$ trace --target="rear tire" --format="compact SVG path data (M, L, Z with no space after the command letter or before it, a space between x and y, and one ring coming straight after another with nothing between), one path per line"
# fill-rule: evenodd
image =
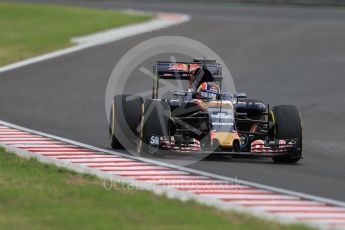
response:
M132 145L136 146L137 133L137 129L139 125L140 120L141 108L143 103L143 99L139 96L121 95L116 95L113 100L113 101L110 113L110 125L109 129L110 143L112 148L117 149L123 149L124 147L128 148ZM121 144L126 142L126 145Z
M292 138L297 140L297 147L300 149L295 153L290 154L292 155L287 155L277 156L273 157L273 161L279 163L296 163L301 159L302 155L302 126L300 114L298 110L295 106L289 105L277 105L279 106L274 106L271 112L271 118L273 122L273 134L276 139L288 139Z
M164 136L166 137L170 136L170 126L171 116L170 107L168 103L169 102L153 100L148 99L144 103L141 120L139 136L139 141L137 149L139 154L145 153L149 153L150 155L154 155L158 153L159 147L153 149L150 144L150 140L152 136L156 136L159 138Z

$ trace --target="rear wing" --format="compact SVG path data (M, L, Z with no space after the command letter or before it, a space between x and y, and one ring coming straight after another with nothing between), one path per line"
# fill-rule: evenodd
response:
M215 61L210 62L212 61L207 60L205 63L201 62L194 62L190 63L184 62L172 62L158 61L155 67L154 68L154 74L158 76L158 78L167 79L177 79L190 80L191 74L197 69L203 67L203 65L209 70L214 77L221 77L222 72L222 68L221 64L215 62Z
M215 80L222 79L222 66L214 60L194 59L193 62L175 62L161 61L157 61L156 65L153 68L153 76L154 74L153 84L152 99L158 99L159 79L183 80L193 81L192 77L195 70L203 67L207 69L212 75Z

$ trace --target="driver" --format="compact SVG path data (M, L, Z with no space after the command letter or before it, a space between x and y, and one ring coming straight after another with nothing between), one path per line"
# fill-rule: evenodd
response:
M214 82L204 82L198 87L197 94L199 99L213 100L217 100L217 96L219 95L220 91L220 89L218 85Z

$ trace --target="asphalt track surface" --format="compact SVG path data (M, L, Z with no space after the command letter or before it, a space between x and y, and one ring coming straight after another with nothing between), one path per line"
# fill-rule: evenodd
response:
M344 143L345 81L345 10L330 9L282 8L227 5L185 5L166 3L145 4L109 2L79 2L68 1L68 4L78 4L95 7L127 8L172 11L189 13L192 17L191 21L185 24L92 48L0 74L0 119L26 127L104 148L108 148L107 123L104 106L105 88L112 69L122 55L135 45L147 39L163 35L175 35L188 37L200 41L215 51L230 67L238 90L247 92L251 98L259 98L270 104L296 104L302 113L304 132L304 158L298 165L285 165L273 164L271 159L235 159L229 158L201 161L188 167L226 176L237 178L338 200L345 201L345 149ZM134 82L132 90L136 90L135 86L151 88L151 82L139 77Z

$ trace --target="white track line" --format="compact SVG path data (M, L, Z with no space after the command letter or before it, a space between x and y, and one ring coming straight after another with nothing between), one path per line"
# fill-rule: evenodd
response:
M238 181L239 184L233 184L234 179L159 162L135 157L108 150L98 148L62 138L17 126L0 120L1 128L7 131L26 132L31 133L19 143L0 144L8 150L29 158L34 157L43 162L56 164L79 172L90 173L105 179L129 184L138 188L150 190L158 194L162 194L182 200L193 199L201 203L211 205L223 209L231 209L252 214L286 223L301 222L323 229L344 229L345 211L345 205L341 202L303 194L245 181ZM5 138L0 138L0 142L9 143L4 133ZM56 142L67 147L55 146ZM26 145L22 144L27 140L32 140ZM40 138L44 138L48 141L42 142Z
M105 44L116 41L133 36L157 30L166 28L186 22L190 20L190 16L184 14L158 13L156 18L147 22L122 27L108 30L85 36L81 37L73 38L72 42L78 44L71 47L59 50L18 62L1 67L0 68L0 73L23 67L32 64L44 61L50 59L58 57L75 52L92 47ZM0 127L0 129L6 130L6 127Z

